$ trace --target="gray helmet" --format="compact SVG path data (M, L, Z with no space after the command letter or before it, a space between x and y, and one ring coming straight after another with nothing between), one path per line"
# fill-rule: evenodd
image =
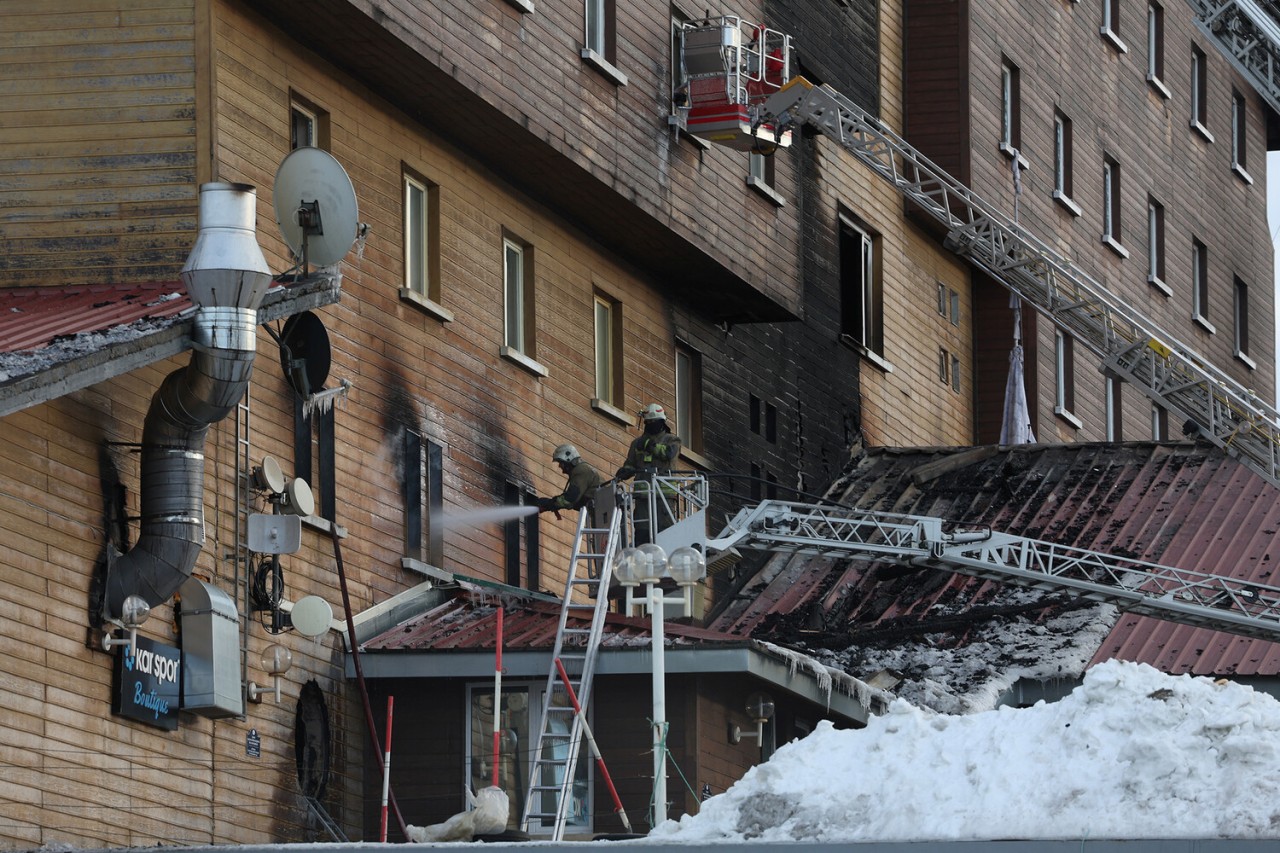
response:
M559 463L574 464L580 460L580 455L574 446L570 444L562 444L553 451L552 460Z

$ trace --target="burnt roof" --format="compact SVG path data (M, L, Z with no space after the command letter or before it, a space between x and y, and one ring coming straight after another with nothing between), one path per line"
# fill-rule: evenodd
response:
M965 448L869 449L855 455L829 497L851 507L990 525L993 530L1194 570L1274 584L1275 534L1280 528L1280 491L1216 448L1193 442L1129 442ZM834 649L862 644L890 644L931 634L930 641L960 647L979 627L1015 616L1039 620L1085 605L1062 594L1025 591L1010 597L1004 584L933 569L904 569L886 561L777 556L769 560L726 605L708 627L783 644ZM1094 663L1112 657L1148 663L1167 672L1206 675L1274 675L1280 672L1280 644L1123 614L1095 654Z

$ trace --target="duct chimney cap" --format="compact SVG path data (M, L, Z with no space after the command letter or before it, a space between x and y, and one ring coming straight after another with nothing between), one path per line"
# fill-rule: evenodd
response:
M256 189L248 184L213 182L201 185L199 200L199 221L196 242L181 272L181 276L194 303L199 307L225 307L257 309L271 283L271 274L256 237Z

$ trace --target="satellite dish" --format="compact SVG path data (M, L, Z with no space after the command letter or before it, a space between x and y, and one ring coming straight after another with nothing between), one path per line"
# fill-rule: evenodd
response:
M306 481L300 478L295 478L288 483L280 500L280 505L286 513L304 517L315 515L315 503L313 493Z
M294 150L285 157L277 171L274 188L274 207L277 221L286 242L305 267L309 263L320 267L329 266L344 258L357 238L358 220L358 207L352 183L340 163L329 152L313 147L302 147Z
M312 313L305 311L291 316L285 323L279 338L281 363L286 378L297 393L305 399L323 388L331 367L331 352L327 331L319 317Z
M279 463L272 456L265 456L260 467L253 469L254 482L257 488L279 494L284 490L286 482L285 476Z
M290 619L294 628L301 634L308 637L316 637L322 635L328 631L333 617L333 610L327 601L319 596L310 595L304 597L295 603L290 613Z

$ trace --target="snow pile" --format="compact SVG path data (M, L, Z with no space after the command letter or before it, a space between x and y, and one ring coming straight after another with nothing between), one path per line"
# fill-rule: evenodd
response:
M885 716L873 717L866 729L838 731L825 722L809 736L780 748L769 761L752 769L732 789L703 803L700 814L661 824L649 837L687 844L753 841L849 843L873 841L1039 839L1280 838L1280 702L1247 687L1186 676L1170 677L1144 665L1112 661L1090 669L1081 687L1060 702L1021 709L1006 708L965 716L938 715L896 699Z

